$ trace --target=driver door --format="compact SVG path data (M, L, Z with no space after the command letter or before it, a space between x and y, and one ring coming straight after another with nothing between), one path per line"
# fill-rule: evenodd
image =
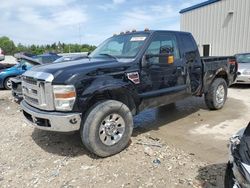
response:
M143 89L140 91L143 98L147 100L154 100L153 105L154 103L156 107L160 104L165 104L170 103L178 99L181 93L186 93L186 69L185 65L180 57L180 55L176 37L173 33L158 33L154 36L147 49L145 53L145 57L152 55L159 55L158 57L146 58L146 66L143 66L141 73ZM162 56L161 55L163 52L168 53L174 57L173 62L170 63L166 61L165 62L161 60Z

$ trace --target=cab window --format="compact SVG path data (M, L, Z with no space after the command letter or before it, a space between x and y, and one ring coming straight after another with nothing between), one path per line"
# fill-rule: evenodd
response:
M177 45L177 41L175 35L171 34L158 34L160 35L155 36L151 42L147 50L146 51L146 55L154 55L161 54L162 52L162 50L163 48L165 53L170 53L174 55L175 59L179 59L180 57L179 51ZM152 63L154 64L159 62L159 57L153 57L152 59L151 57L150 63Z

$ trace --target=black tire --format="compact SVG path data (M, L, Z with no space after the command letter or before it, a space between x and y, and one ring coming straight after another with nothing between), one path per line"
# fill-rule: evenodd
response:
M224 188L233 188L234 184L234 177L232 169L232 164L229 162L228 162L225 174L224 184Z
M224 105L227 97L227 91L228 89L226 81L222 78L216 78L210 86L207 93L205 95L205 100L207 107L211 110L217 110L221 109ZM223 98L222 96L219 100L217 97L217 90L221 89L221 91L223 86L224 93Z
M93 106L82 121L80 132L82 141L86 148L91 152L101 157L107 157L118 153L124 149L128 145L133 129L133 117L131 112L128 107L124 104L118 101L112 100L106 100L108 101L103 101ZM123 126L123 133L119 140L115 144L111 145L107 145L103 142L106 140L102 140L100 135L102 131L100 131L100 127L103 126L103 121L105 125L105 119L113 114L118 114L123 121L124 125ZM104 133L106 137L107 132L105 127ZM109 136L112 141L112 136Z
M8 90L11 90L11 86L9 84L11 77L7 77L4 81L4 88Z

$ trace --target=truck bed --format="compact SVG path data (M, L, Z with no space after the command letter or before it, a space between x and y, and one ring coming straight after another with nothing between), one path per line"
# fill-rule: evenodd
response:
M222 74L219 76L226 78L227 82L229 86L234 83L235 80L237 75L238 67L236 60L234 56L216 56L212 57L203 57L201 58L203 62L204 78L203 80L204 84L204 92L206 92L207 88L213 80L214 78L213 74L214 75L216 75L217 71L219 71L223 70L224 74Z

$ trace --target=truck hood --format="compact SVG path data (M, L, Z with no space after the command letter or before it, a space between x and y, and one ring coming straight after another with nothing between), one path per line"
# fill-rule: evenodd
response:
M82 78L83 75L89 75L87 76L96 75L100 75L100 69L102 73L104 69L114 71L115 67L119 67L121 68L122 63L114 59L110 58L87 58L80 60L67 62L55 63L43 65L36 66L31 69L32 71L39 72L49 73L53 75L54 78L53 82L56 83L60 84L65 83L67 84L77 80L78 78Z
M89 68L96 68L101 67L107 64L116 62L118 61L107 59L90 59L86 58L86 59L74 61L67 62L63 62L48 64L44 65L36 66L32 68L33 71L42 72L44 72L52 74L55 76L59 73L66 71L71 71L69 72L75 73L80 72Z

